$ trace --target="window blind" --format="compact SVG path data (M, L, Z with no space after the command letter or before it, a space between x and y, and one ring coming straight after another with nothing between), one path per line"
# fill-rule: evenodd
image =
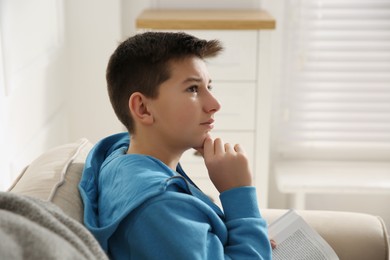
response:
M283 52L283 75L280 101L277 119L277 152L280 158L298 159L367 160L390 160L390 0L288 0L286 7Z

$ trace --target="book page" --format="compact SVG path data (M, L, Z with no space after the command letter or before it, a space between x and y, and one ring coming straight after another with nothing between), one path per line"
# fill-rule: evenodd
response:
M276 260L292 260L296 259L321 260L337 260L339 259L334 251L324 239L313 229L306 223L304 219L293 210L289 210L287 213L278 219L269 226L269 234L270 238L275 240L277 244L277 248L273 249L272 258Z

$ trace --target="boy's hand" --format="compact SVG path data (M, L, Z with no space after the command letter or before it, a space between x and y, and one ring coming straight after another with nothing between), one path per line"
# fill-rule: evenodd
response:
M277 247L277 244L275 240L271 239L270 240L271 248L274 249Z
M217 138L214 140L210 138L206 138L203 148L203 155L210 179L220 193L233 188L252 185L252 178L248 161L244 151L239 144L233 146L228 143L223 143L221 139Z

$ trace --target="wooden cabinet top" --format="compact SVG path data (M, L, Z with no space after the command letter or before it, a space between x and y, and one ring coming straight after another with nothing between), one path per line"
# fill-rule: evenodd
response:
M183 30L188 29L211 30L215 29L220 30L254 30L275 29L275 19L267 12L263 10L188 10L146 9L136 18L136 27L139 29L162 29Z

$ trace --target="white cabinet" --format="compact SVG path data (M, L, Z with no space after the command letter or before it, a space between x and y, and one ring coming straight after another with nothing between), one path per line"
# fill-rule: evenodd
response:
M263 21L260 15L265 14L258 11L240 11L195 13L200 11L191 11L184 13L179 10L174 13L170 10L164 14L164 10L146 10L137 20L138 29L173 31L182 31L207 40L216 39L221 41L224 47L223 53L217 57L207 60L207 65L212 82L214 94L221 104L221 110L215 114L215 128L212 133L212 137L221 137L223 141L234 144L239 143L243 146L247 154L252 169L261 207L267 207L268 167L268 147L269 129L269 123L262 124L265 111L259 112L259 108L264 109L264 104L269 97L260 96L270 92L261 90L268 74L261 70L265 65L264 61L259 61L260 49L265 46L262 37L262 29L271 29L275 26L273 19L269 19L270 24L264 27L259 25L253 27L244 24L249 20L248 16L252 16L254 21ZM219 205L219 194L209 179L202 157L193 149L184 154L181 161L182 167L198 186ZM269 122L269 118L265 116L264 120ZM213 28L213 22L215 22L215 28Z

